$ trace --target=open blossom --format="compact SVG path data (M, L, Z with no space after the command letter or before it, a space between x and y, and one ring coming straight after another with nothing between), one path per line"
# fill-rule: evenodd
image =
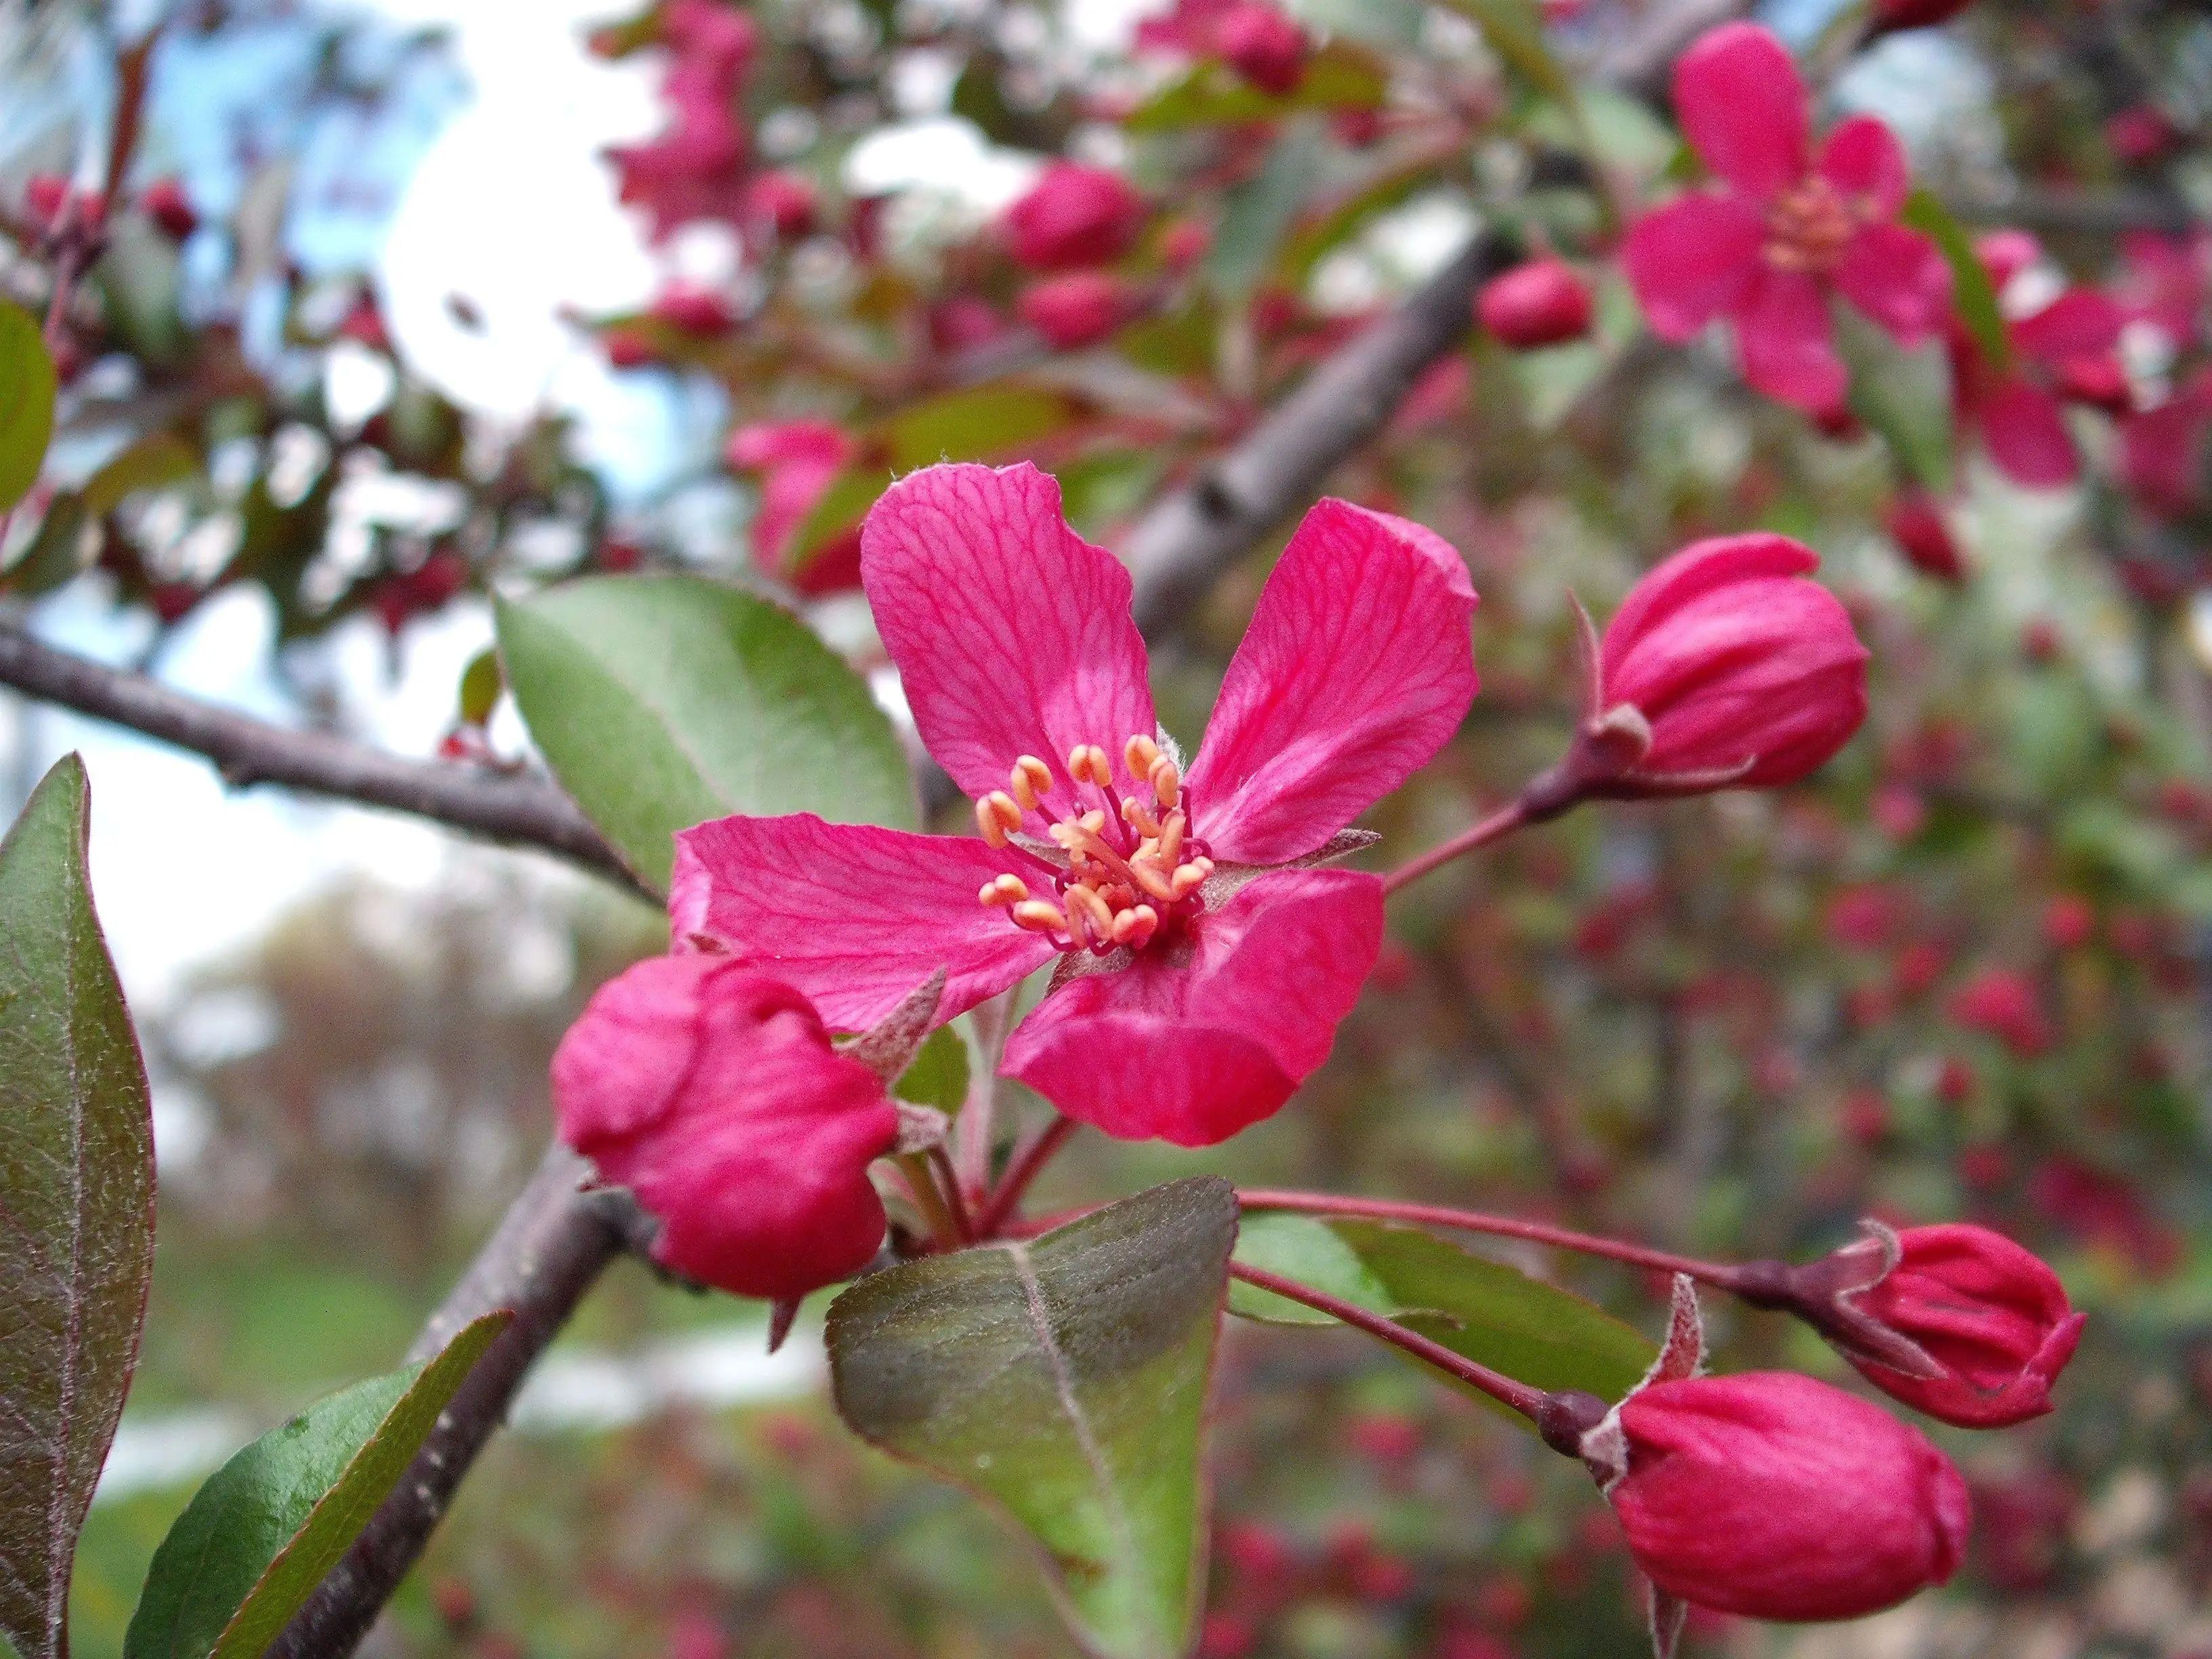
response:
M817 593L851 588L858 582L858 540L856 533L820 550L798 572L787 568L793 540L843 468L853 459L858 446L836 423L815 418L746 425L732 433L724 456L732 470L761 474L761 501L750 530L754 556L763 569L787 578L802 592Z
M1853 1312L1907 1340L1934 1362L1937 1374L1919 1376L1845 1348L1845 1356L1865 1376L1893 1397L1947 1423L1970 1427L2002 1427L2046 1413L2052 1408L2049 1390L2077 1346L2086 1316L2073 1310L2060 1280L2045 1262L2012 1241L1978 1225L1954 1224L1907 1229L1895 1235L1899 1254L1896 1264L1876 1284L1852 1297Z
M1771 397L1820 416L1842 409L1848 374L1834 348L1828 305L1832 292L1842 296L1904 343L1916 343L1938 330L1950 306L1951 271L1930 239L1896 222L1909 185L1905 156L1893 132L1873 116L1852 116L1834 127L1815 155L1810 148L1810 98L1785 47L1763 27L1734 22L1706 33L1675 64L1674 103L1687 142L1721 182L1721 189L1693 191L1637 222L1626 244L1625 264L1653 331L1671 342L1689 340L1717 318L1732 322L1746 380Z
M978 836L926 836L796 817L722 818L680 833L670 907L676 940L706 939L802 988L837 1028L866 1027L941 964L950 975L939 1015L948 1018L1057 961L1053 988L1009 1039L1004 1066L1075 1117L1121 1136L1206 1145L1273 1113L1322 1060L1376 958L1382 934L1382 884L1370 874L1316 866L1351 819L1421 766L1455 731L1477 689L1468 629L1475 600L1463 562L1445 542L1417 525L1330 500L1309 513L1267 582L1194 762L1186 769L1157 725L1127 569L1065 525L1056 483L1031 467L932 466L892 486L863 526L862 577L881 635L927 749L977 804Z
M641 144L611 147L605 153L619 175L619 200L645 209L653 221L653 239L663 240L682 224L702 219L740 220L744 205L744 167L750 146L733 108L738 89L757 41L754 26L746 15L715 0L671 0L661 12L661 37L672 56L660 90L672 122L659 136Z
M1120 174L1106 168L1055 160L1048 165L1031 188L1007 209L1003 220L1016 261L1037 271L1057 271L1111 263L1133 247L1147 216L1144 201Z
M1661 1592L1689 1604L1768 1620L1820 1620L1854 1618L1883 1609L1952 1576L1964 1553L1971 1516L1970 1496L1955 1467L1919 1432L1871 1404L1804 1375L1776 1372L1660 1381L1634 1391L1618 1410L1626 1465L1604 1492L1622 1524L1634 1561Z
M628 1187L661 1227L652 1252L657 1261L699 1281L742 1295L792 1299L854 1273L873 1255L884 1234L885 1211L866 1174L869 1163L893 1150L899 1117L874 1072L834 1050L817 1011L793 988L721 957L694 954L647 959L601 988L562 1042L551 1065L554 1098L562 1139L593 1162L606 1182Z
M1756 533L1700 540L1670 557L1637 582L1604 632L1595 702L1601 712L1632 708L1649 732L1649 744L1616 784L1592 793L1652 793L1640 786L1703 777L1706 787L1773 787L1796 781L1825 763L1853 735L1866 714L1866 657L1841 602L1808 578L1819 560L1808 548L1784 536Z

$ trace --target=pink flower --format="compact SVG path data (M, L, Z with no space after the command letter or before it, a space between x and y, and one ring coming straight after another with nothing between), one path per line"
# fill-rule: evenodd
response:
M1594 314L1590 289L1571 266L1553 256L1530 260L1486 283L1476 296L1476 312L1480 324L1502 343L1518 349L1543 347L1581 338L1589 332Z
M2159 329L2177 349L2185 349L2198 339L2205 326L2208 299L2212 299L2212 232L2199 231L2187 238L2136 231L2122 240L2124 270L2114 291L2130 318L2141 318Z
M764 569L792 580L802 592L818 592L857 586L857 545L822 549L796 574L785 568L791 544L839 474L858 453L854 441L837 424L815 418L746 425L731 434L724 458L732 470L762 473L761 498L750 534L756 562Z
M1954 1024L1999 1038L2020 1059L2032 1059L2049 1050L2056 1039L2034 988L2021 975L1993 968L1977 975L1954 994L1948 1011Z
M1618 1410L1627 1467L1604 1491L1625 1530L1632 1559L1661 1592L1692 1605L1770 1620L1820 1620L1853 1618L1883 1609L1949 1577L1960 1561L1970 1525L1971 1501L1959 1471L1922 1434L1870 1404L1803 1375L1772 1372L1658 1382L1633 1392Z
M1946 582L1957 583L1964 579L1966 566L1949 531L1938 502L1924 490L1913 486L1899 492L1888 510L1886 527L1911 564L1923 573Z
M1317 866L1349 821L1421 766L1455 731L1477 688L1467 631L1475 598L1458 555L1423 527L1332 500L1316 506L1284 551L1228 672L1199 756L1186 769L1157 726L1126 568L1063 523L1057 483L1032 467L931 466L894 484L862 527L862 582L924 743L977 806L980 836L935 836L789 817L726 817L680 833L670 910L676 939L708 939L805 990L837 1028L865 1028L940 965L950 976L939 1017L946 1019L1057 961L1054 988L1010 1039L1004 1066L1077 1118L1122 1137L1208 1145L1273 1112L1322 1061L1377 955L1382 924L1380 881L1365 873Z
M1706 776L1705 787L1772 787L1796 782L1824 763L1854 734L1867 712L1865 651L1841 603L1807 577L1819 566L1816 554L1787 537L1757 533L1701 540L1662 562L1635 585L1604 632L1596 702L1602 710L1631 708L1649 730L1649 743L1618 787L1598 793L1637 794L1643 781L1665 786L1671 778Z
M1034 270L1054 271L1108 264L1133 247L1147 215L1143 199L1119 174L1108 169L1055 160L1048 165L1036 184L1007 210L1003 218L1016 261Z
M1309 47L1303 29L1275 7L1252 0L1179 0L1168 15L1146 19L1138 25L1137 43L1141 51L1167 51L1189 58L1219 58L1255 88L1279 97L1295 89L1302 79Z
M1080 349L1108 337L1134 313L1138 296L1130 285L1108 271L1078 271L1044 279L1024 289L1018 301L1018 313L1052 346L1062 350Z
M2164 518L2179 518L2203 501L2207 492L2205 434L2212 423L2212 366L2205 366L2159 405L2129 416L2121 426L2123 471L2129 489L2148 510Z
M1739 21L1708 32L1674 67L1674 105L1688 143L1725 187L1690 193L1637 222L1626 244L1625 264L1653 330L1668 341L1687 341L1719 317L1733 322L1745 379L1771 398L1818 415L1841 409L1848 375L1833 347L1827 297L1835 291L1907 345L1937 331L1950 305L1951 272L1932 240L1896 221L1908 186L1905 156L1893 133L1876 118L1854 115L1832 129L1815 159L1809 153L1809 97L1786 50L1765 28Z
M692 1279L742 1295L788 1300L850 1275L871 1259L884 1235L885 1212L866 1174L869 1163L893 1150L899 1116L873 1072L832 1050L821 1019L800 993L723 957L696 954L647 959L599 988L561 1044L551 1064L554 1100L562 1139L593 1162L609 1183L626 1186L661 1224L653 1258Z
M1960 1224L1907 1229L1896 1235L1902 1258L1877 1284L1851 1297L1853 1310L1914 1345L1934 1363L1936 1375L1914 1375L1844 1348L1845 1356L1867 1378L1894 1398L1947 1423L1964 1427L2003 1427L2049 1413L2050 1388L2075 1352L2086 1316L2072 1310L2062 1284L2046 1264L2014 1242L1984 1228Z
M702 219L738 220L744 204L744 168L749 146L733 112L737 91L757 40L753 24L744 14L714 0L672 0L661 13L662 40L673 53L660 92L673 117L668 130L643 144L611 147L605 152L619 173L619 200L645 208L653 222L653 239L661 240L684 223Z
M2008 374L1999 374L1961 321L1953 319L1947 330L1960 423L1978 428L1993 461L2013 481L2028 488L2057 488L2071 483L2079 473L2079 456L2063 416L2063 404L2069 400L2125 410L2129 391L2113 350L2128 318L2123 307L2095 289L2069 289L2034 313L2007 325L2013 363ZM2040 256L2033 240L2016 233L1998 233L1978 243L1978 251L2001 294L2021 270Z

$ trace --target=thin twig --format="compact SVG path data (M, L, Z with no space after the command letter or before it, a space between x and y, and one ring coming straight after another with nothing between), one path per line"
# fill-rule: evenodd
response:
M980 1238L993 1238L1014 1212L1026 1188L1079 1127L1075 1120L1060 1115L1017 1155L997 1188L990 1194L975 1219L975 1236Z
M112 722L205 757L233 787L271 783L426 817L501 842L539 848L613 878L657 904L660 898L635 876L565 793L548 781L480 771L455 764L408 760L331 734L282 728L174 691L146 676L119 671L47 645L19 628L0 623L0 682L33 696Z
M1518 798L1486 817L1468 830L1386 873L1382 879L1385 894L1390 893L1448 862L1500 839L1522 827L1527 821L1523 803Z

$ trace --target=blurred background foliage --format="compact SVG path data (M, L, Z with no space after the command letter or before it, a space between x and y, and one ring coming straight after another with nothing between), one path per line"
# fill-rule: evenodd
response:
M1497 0L1302 0L1290 80L1221 58L1194 0L1137 34L1136 7L937 0L773 0L741 52L681 1L625 19L530 8L202 0L167 9L130 196L68 317L61 423L46 479L0 536L0 606L77 647L167 674L235 652L265 708L474 764L520 764L526 740L484 668L484 599L588 569L693 568L789 599L866 668L882 657L849 588L851 526L891 473L942 456L1035 459L1060 476L1078 526L1106 544L1484 222L1583 261L1599 300L1589 338L1528 353L1480 336L1442 362L1330 490L1435 526L1473 568L1483 692L1458 741L1371 819L1393 850L1438 841L1557 756L1574 714L1570 588L1602 617L1640 570L1694 535L1765 526L1810 541L1874 651L1872 717L1844 755L1801 789L1581 812L1431 878L1395 901L1384 959L1328 1066L1277 1120L1204 1155L1083 1139L1039 1187L1048 1208L1190 1172L1523 1211L1718 1255L1809 1255L1845 1239L1859 1216L1984 1220L2047 1255L2092 1319L2054 1417L2001 1437L1937 1431L1976 1487L1976 1553L1957 1583L1863 1626L1801 1632L1695 1621L1695 1650L1844 1657L2212 1654L2212 601L2200 432L2179 479L2145 483L2127 422L2179 400L2212 342L2201 242L2181 234L2212 205L2212 17L2182 0L1991 0L1846 57L1855 15L1810 0L1761 8L1811 63L1827 104L1891 118L1923 183L1963 221L2035 229L2044 277L2133 295L2166 271L2165 325L2122 339L2131 416L2073 411L2082 476L2063 491L2016 487L1954 425L1943 358L1861 341L1859 419L1820 428L1747 391L1717 349L1659 348L1604 258L1620 212L1686 171L1662 108L1589 72L1662 2L1516 6ZM403 871L318 853L269 921L125 963L156 1078L162 1210L147 1353L78 1572L80 1650L115 1653L149 1553L198 1478L231 1449L328 1387L389 1365L527 1173L546 1134L546 1057L592 988L660 939L655 915L538 860L407 842ZM851 1440L822 1399L817 1339L765 1361L757 1310L690 1296L624 1261L593 1296L374 1639L386 1655L1060 1655L1070 1650L1019 1541L974 1505ZM1578 1470L1356 1339L1231 1323L1217 1396L1208 1655L1582 1659L1646 1650L1615 1528ZM154 9L0 3L0 179L11 295L44 300L38 177L92 180L115 94L114 52ZM1078 318L1039 304L995 217L1049 153L1115 167L1148 204ZM1155 658L1164 721L1194 740L1273 547L1219 581ZM1715 1307L1723 1363L1843 1368L1779 1319ZM155 811L100 830L94 866L201 880ZM1655 1288L1626 1273L1522 1255L1652 1329ZM538 188L530 150L560 121L614 153ZM9 746L23 781L76 729L10 708ZM529 107L542 124L490 149L466 114ZM1940 545L1896 513L1912 481L1936 490ZM502 81L552 62L537 105ZM149 763L118 747L94 780Z

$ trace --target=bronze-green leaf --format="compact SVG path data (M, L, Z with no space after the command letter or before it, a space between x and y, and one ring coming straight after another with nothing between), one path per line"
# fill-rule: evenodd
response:
M55 368L45 348L38 324L17 305L0 300L0 513L14 508L36 480L51 437L58 384Z
M859 1280L832 1304L827 1334L837 1407L864 1437L998 1503L1032 1534L1053 1565L1052 1580L1073 1628L1088 1650L1115 1659L1176 1659L1191 1646L1199 1599L1204 1502L1199 1462L1201 1427L1237 1212L1232 1188L1215 1176L1176 1182L1104 1207L1032 1242L988 1245L905 1264Z
M0 1627L27 1659L54 1659L67 1653L67 1595L75 1547L136 1364L152 1262L154 1169L148 1085L134 1033L94 909L85 868L89 789L82 761L71 754L48 772L0 848Z

